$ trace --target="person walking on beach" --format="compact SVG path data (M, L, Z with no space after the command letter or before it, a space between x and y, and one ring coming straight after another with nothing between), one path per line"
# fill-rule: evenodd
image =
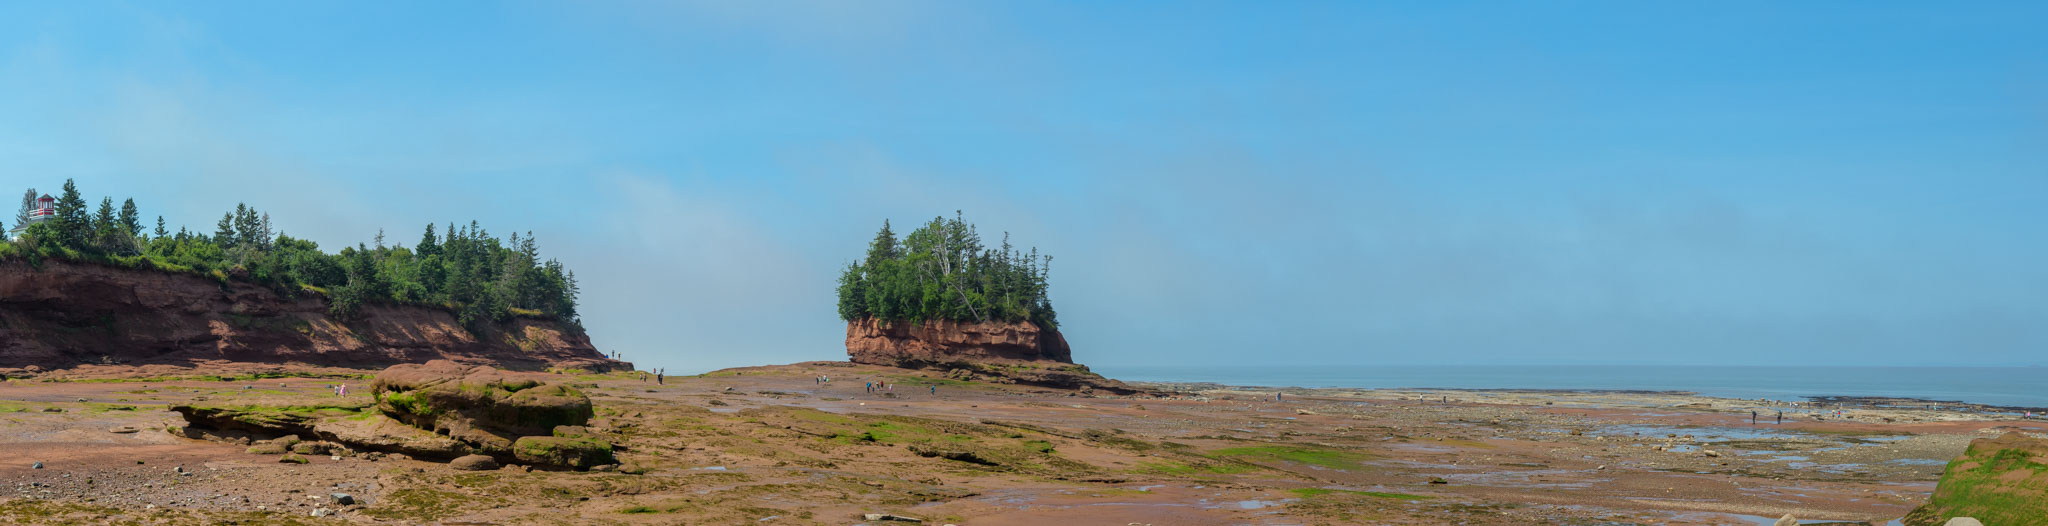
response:
M664 384L664 374L665 368L663 369L657 369L655 377L658 385Z
M1757 424L1758 416L1757 411L1753 410L1752 413L1752 423L1753 425Z
M1777 418L1777 424L1782 425L1783 419L1783 411L1778 411L1776 416Z
M930 387L930 394L933 396L937 395L936 394L936 386L934 385Z

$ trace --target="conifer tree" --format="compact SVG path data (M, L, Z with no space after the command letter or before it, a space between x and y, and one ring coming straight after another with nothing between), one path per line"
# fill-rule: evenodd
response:
M141 237L143 225L140 223L139 212L133 198L128 198L124 202L119 212L118 219L123 231L132 237Z
M76 248L87 246L91 227L86 203L76 186L74 180L67 179L62 189L61 194L54 204L55 222L54 226L63 245Z
M29 224L32 219L32 215L35 209L38 205L40 194L32 187L27 189L22 200L20 209L15 219L15 224L19 226Z

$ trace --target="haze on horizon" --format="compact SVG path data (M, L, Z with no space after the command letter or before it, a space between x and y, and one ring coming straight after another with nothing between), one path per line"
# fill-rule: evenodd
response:
M376 235L410 246L426 223L478 220L498 234L530 231L583 280L582 310L596 345L644 366L680 371L844 358L844 326L833 313L833 280L887 218L901 231L959 209L994 243L1003 231L1054 256L1051 293L1077 361L1094 365L1482 364L2043 365L2048 347L2048 37L2044 3L1597 3L1568 10L1544 4L1157 2L887 2L328 3L16 3L0 5L0 164L12 186L50 191L74 177L89 199L134 197L146 215L204 231L239 200L272 212L283 231L333 249Z

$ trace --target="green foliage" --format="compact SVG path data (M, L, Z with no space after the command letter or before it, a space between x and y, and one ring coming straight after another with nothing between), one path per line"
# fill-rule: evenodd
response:
M872 319L919 322L930 320L976 321L1031 321L1050 328L1058 324L1047 293L1050 256L1016 250L1010 244L1006 233L1000 248L984 248L975 227L956 215L955 219L935 218L899 241L887 221L871 243L865 259L849 265L840 277L838 288L838 311L843 320Z
M1217 458L1237 458L1253 461L1281 461L1332 469L1351 470L1361 469L1361 462L1369 460L1372 456L1362 453L1340 450L1294 446L1253 446L1249 447L1228 448L1212 451L1209 456Z
M446 236L437 237L431 223L417 250L383 245L381 231L375 247L359 244L334 254L324 253L316 243L275 232L269 214L242 202L221 217L212 236L187 231L169 232L160 216L153 236L144 235L140 211L131 198L116 208L111 197L103 198L96 213L91 214L74 181L66 181L52 219L29 226L18 241L4 245L0 257L22 259L37 267L46 258L204 275L224 282L235 280L263 285L283 295L326 294L331 312L344 319L358 315L363 307L383 302L448 308L471 331L516 316L552 318L575 330L581 330L576 301L579 291L573 273L556 260L542 260L531 232L503 241L490 235L475 222L460 230L449 224ZM20 218L26 218L39 196L32 189L25 195Z
M2048 517L2048 463L2048 442L2016 435L2008 435L1997 439L1980 439L1972 443L1963 455L1949 463L1927 503L1909 514L1900 521L1910 526L1939 525L1954 517L1973 517L1987 524L2040 524L2041 518Z

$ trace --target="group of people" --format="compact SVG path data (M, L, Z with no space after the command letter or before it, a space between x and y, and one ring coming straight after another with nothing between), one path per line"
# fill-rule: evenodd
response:
M653 373L652 377L658 385L664 384L665 372L665 368L657 368ZM642 382L646 381L649 377L647 372L643 371L641 377Z
M884 382L871 381L866 383L865 388L867 393L886 392L892 393L896 384ZM936 385L928 386L928 393L931 395L936 395ZM829 382L829 379L824 380Z

